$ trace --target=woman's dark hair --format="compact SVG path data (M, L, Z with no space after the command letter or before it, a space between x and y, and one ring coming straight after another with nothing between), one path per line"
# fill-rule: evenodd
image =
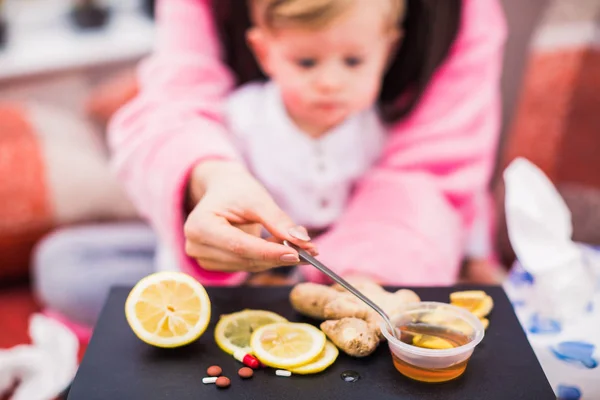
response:
M447 56L456 37L461 20L461 8L462 0L407 0L407 14L402 24L404 35L399 49L386 73L379 98L379 105L383 120L389 122L395 122L407 116L417 105L434 73ZM247 0L212 0L213 9L216 25L224 52L225 61L234 73L238 84L265 78L246 42L246 30L251 26Z

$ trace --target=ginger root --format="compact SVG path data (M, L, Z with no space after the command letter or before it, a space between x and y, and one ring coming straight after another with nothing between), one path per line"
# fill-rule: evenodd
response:
M336 346L348 354L357 357L362 357L371 354L376 348L380 341L379 337L376 333L366 321L356 318L348 317L337 320L330 320L324 321L321 325L322 330L332 341Z
M321 329L336 346L350 356L363 357L371 354L384 339L379 326L382 318L376 312L342 287L338 285L328 286L311 283L302 283L295 286L290 293L290 301L294 309L304 315L317 319L325 321L320 325ZM402 289L393 293L387 291L374 282L362 281L349 282L382 308L388 315L392 315L407 303L421 301L417 294L410 290Z

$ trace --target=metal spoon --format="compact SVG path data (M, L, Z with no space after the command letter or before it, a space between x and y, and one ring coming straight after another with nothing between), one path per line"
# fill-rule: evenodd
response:
M286 240L284 240L283 244L294 249L298 252L300 259L309 263L327 275L347 290L353 294L366 304L377 312L383 319L387 325L391 334L395 337L397 337L395 328L388 316L380 307L345 280L327 267L301 248Z

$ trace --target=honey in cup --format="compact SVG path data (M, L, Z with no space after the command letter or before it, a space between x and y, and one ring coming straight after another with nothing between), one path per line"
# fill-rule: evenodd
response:
M382 331L388 342L392 356L394 365L401 374L418 381L433 383L445 382L457 378L463 374L474 349L484 337L484 327L478 318L466 310L446 303L430 302L421 302L408 305L398 314L392 317L392 321L397 328L396 337L393 337L384 323L380 324Z

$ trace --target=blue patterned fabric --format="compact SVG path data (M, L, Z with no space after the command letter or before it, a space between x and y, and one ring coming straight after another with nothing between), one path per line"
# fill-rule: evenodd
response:
M593 278L597 280L596 291L588 306L577 319L569 321L560 321L541 315L535 308L535 278L517 262L512 267L508 278L504 284L504 288L536 354L559 400L600 399L600 370L598 363L600 356L600 248L583 246Z

